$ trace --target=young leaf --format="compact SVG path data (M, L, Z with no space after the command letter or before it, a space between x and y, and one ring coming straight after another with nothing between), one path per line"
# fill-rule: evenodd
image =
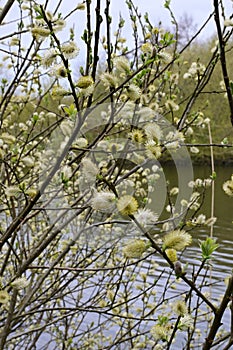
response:
M205 241L200 241L200 247L202 251L202 256L203 260L211 259L211 256L215 250L219 247L219 244L216 243L216 239L212 239L211 237L207 237Z

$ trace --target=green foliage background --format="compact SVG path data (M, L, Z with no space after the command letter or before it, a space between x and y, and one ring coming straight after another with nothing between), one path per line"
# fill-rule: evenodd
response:
M230 113L227 99L224 97L225 91L221 90L220 83L222 80L222 73L220 63L218 60L208 83L196 100L190 113L194 115L198 112L203 112L205 118L209 118L211 122L211 130L213 143L220 144L226 137L230 144L232 144L233 138L233 129L230 120ZM182 54L182 59L178 64L178 69L180 70L181 76L186 72L191 63L199 61L205 65L207 64L212 54L211 50L216 46L216 38L210 38L208 40L191 45L191 47ZM195 81L192 79L180 79L179 84L180 93L178 94L180 109L177 114L178 119L183 112L185 104L184 101L190 97L195 87ZM227 148L222 148L214 147L215 162L233 163L233 151ZM193 143L209 143L208 129L200 129L195 131L195 138L193 139ZM199 162L209 162L210 148L200 148L200 153L197 155L193 155L193 159ZM233 59L232 52L233 44L232 41L228 43L227 58L227 62L230 79L233 79L232 75L233 67Z

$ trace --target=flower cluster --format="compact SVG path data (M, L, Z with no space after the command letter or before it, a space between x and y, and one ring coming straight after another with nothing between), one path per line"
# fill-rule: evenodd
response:
M135 218L140 224L140 225L144 226L148 226L152 225L158 220L158 216L157 214L153 212L149 209L143 208L145 209L138 209L137 213L134 214Z
M38 40L38 41L43 40L49 36L51 32L46 22L43 18L41 18L36 20L34 25L31 30L32 35ZM66 23L62 18L58 17L54 17L50 11L46 12L46 18L51 22L53 29L54 32L56 32L60 31L65 27Z
M165 138L165 140L164 145L165 145L167 149L176 151L184 141L184 134L181 132L174 130L176 131L169 131Z
M165 249L170 248L180 251L184 249L184 248L191 244L192 240L192 239L191 235L183 230L178 230L180 229L169 232L165 235L163 239L163 250L167 250Z
M94 84L93 78L90 76L81 76L78 80L76 84L77 87L81 89L86 89Z
M232 173L231 179L226 181L225 183L224 181L223 188L224 191L227 195L232 197L233 195L233 175Z
M124 216L132 215L137 211L138 207L138 203L136 199L133 196L129 195L125 195L119 199L117 203L117 208L120 213Z
M142 254L148 249L150 245L148 245L145 241L141 239L137 239L130 242L123 248L123 253L125 257L130 258L141 258Z
M183 78L186 79L191 78L195 78L195 80L199 79L203 74L205 70L205 66L199 62L193 62L188 70L188 72L184 74Z
M178 329L182 331L187 331L188 329L192 330L194 327L194 321L193 317L189 314L185 314L182 318L181 316L178 326Z
M233 20L229 18L230 19L225 19L224 22L224 26L227 27L232 27L233 25Z
M7 304L10 299L10 297L9 293L5 290L0 290L0 304Z
M190 181L188 184L189 187L191 188L204 187L206 188L211 186L213 180L211 178L203 179L198 178L194 181Z
M162 152L162 149L160 145L156 144L156 142L152 140L150 140L145 143L146 153L147 157L150 159L157 159L161 156Z
M160 144L161 140L163 136L163 133L159 125L153 122L149 123L146 123L144 127L145 137L145 152L146 156L150 159L157 159L161 156L162 152L162 148Z
M82 167L82 173L84 177L87 182L94 182L99 171L98 167L88 158L84 158L81 163Z
M179 106L174 100L170 99L169 99L165 102L165 106L167 110L173 111L177 111L179 110Z
M55 49L53 48L47 51L46 52L42 58L41 62L43 67L47 68L51 67L56 61L57 55L58 55L58 51Z
M25 288L29 285L29 281L24 277L22 277L15 279L12 283L11 281L11 285L12 287L17 289L20 290Z
M118 57L114 58L113 62L115 67L115 68L121 72L126 73L130 73L130 65L128 59L126 57L120 56L122 57Z
M214 225L217 219L216 217L211 217L207 219L205 214L200 214L196 217L192 218L193 219L189 222L188 223L191 227L192 225L194 226L203 225L210 226Z
M150 332L156 342L157 341L162 340L164 342L168 340L172 332L171 327L168 326L170 325L163 325L157 324L151 327Z
M91 205L93 209L104 212L112 212L115 206L115 196L113 193L105 191L100 191L102 192L96 192L94 195L94 196L91 201Z
M129 136L132 140L133 141L136 143L143 143L144 137L144 136L143 132L139 129L136 128L132 130L129 134Z
M139 99L141 95L141 91L139 87L134 84L130 84L126 89L126 94L128 98L132 101L135 101Z
M79 53L80 49L78 48L76 43L74 41L70 41L65 43L64 42L61 46L61 49L62 53L66 59L72 59L76 57Z
M144 128L145 132L146 135L149 140L158 141L160 141L162 139L163 133L159 125L155 123L147 123Z
M188 315L188 310L187 306L184 301L180 300L177 300L172 306L172 308L174 312L177 316L180 316L184 317L187 313Z
M110 73L106 72L101 75L100 79L106 87L107 88L113 88L117 87L118 83L118 79L117 76L114 75Z
M63 63L61 63L53 65L49 73L49 74L58 78L66 78L67 76L67 70Z

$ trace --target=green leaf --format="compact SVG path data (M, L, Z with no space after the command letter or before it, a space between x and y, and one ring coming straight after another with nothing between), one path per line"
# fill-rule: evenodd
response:
M88 33L86 29L85 28L83 35L82 34L81 38L86 44L88 41Z
M161 44L165 45L163 46L168 46L174 43L175 42L174 37L174 35L172 33L168 32L166 32L166 34L165 32L161 41Z
M71 117L76 116L77 112L77 110L74 104L73 103L68 107L64 107L64 110L67 114L68 115Z
M205 241L199 241L200 243L200 247L202 251L202 256L203 260L211 259L211 256L215 250L219 247L219 244L216 243L216 239L212 239L211 237L207 237Z
M164 6L165 8L169 9L171 1L172 0L166 0Z
M158 324L161 326L166 325L168 323L169 319L167 316L162 315L158 315Z
M36 13L36 15L37 13L39 17L40 15L40 18L43 18L43 14L41 9L40 6L34 6L34 10Z
M211 176L210 174L210 178L213 180L215 180L217 176L216 172L213 172Z
M233 96L233 81L230 81L229 86L230 84L231 93Z

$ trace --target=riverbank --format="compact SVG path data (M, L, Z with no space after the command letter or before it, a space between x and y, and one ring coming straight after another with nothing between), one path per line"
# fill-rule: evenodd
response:
M215 165L224 166L233 166L233 145L232 148L225 149L220 152L215 152L215 149L214 152L214 163ZM189 152L191 160L193 165L211 165L211 159L210 154L202 153L194 154L190 152ZM159 160L161 164L173 164L174 162L170 155L168 153L167 155L163 155L163 159ZM177 165L178 164L185 164L187 160L178 159L180 160L176 160Z

